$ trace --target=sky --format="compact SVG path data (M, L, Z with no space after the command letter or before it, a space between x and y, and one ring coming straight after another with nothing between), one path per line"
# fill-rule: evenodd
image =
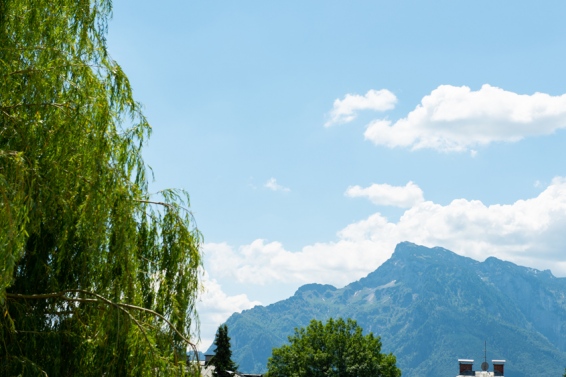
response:
M430 247L440 246L480 261L491 256L566 277L566 1L410 1L260 0L172 1L116 0L108 37L109 53L123 68L154 130L143 155L156 176L149 189L180 188L190 192L192 213L204 238L203 292L198 305L201 327L199 349L207 350L217 329L232 313L288 298L303 284L316 282L342 287L369 274L390 257L397 243L405 240Z

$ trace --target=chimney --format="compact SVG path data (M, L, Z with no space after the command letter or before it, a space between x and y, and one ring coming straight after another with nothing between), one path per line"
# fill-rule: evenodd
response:
M492 364L494 369L494 375L497 376L504 376L504 368L505 360L492 360Z
M468 375L473 375L473 364L474 360L470 359L458 359L459 365L459 375L463 376Z

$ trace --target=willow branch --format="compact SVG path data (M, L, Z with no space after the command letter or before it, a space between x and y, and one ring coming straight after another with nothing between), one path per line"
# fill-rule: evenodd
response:
M141 325L125 308L148 313L161 319L168 324L171 329L185 342L193 348L197 347L188 339L163 315L153 310L134 305L114 302L99 294L84 290L70 289L64 291L42 294L27 295L21 294L7 293L7 299L40 299L59 298L67 301L71 301L93 303L97 303L102 302L115 307L124 312L132 319L144 334L148 342L147 336ZM98 299L72 298L65 295L69 293L80 293L96 297Z
M160 201L142 200L135 200L136 202L148 204L159 205L172 210L176 208L178 208L184 210L190 217L194 223L194 219L191 211L187 208L180 205L175 205L168 203Z
M65 67L87 67L101 69L107 68L102 65L96 64L86 64L68 64L45 67L46 68L30 68L22 69L8 73L7 76L18 75L30 73L44 72L51 71Z
M21 152L11 150L0 150L0 156L16 156Z
M48 102L44 103L21 103L12 105L4 106L0 106L0 109L5 110L21 107L41 107L45 106L46 107L51 106L56 108L63 109L70 108L70 104L68 102L64 103Z
M139 322L131 313L124 309L121 304L116 303L99 295L95 294L91 292L79 290L67 290L53 293L32 295L14 294L7 294L7 298L30 299L41 299L58 298L62 299L66 301L74 302L95 303L105 303L111 306L115 307L119 310L127 314L130 319L135 323L142 332L147 342L151 344L147 335L141 324ZM66 296L65 293L70 293L73 292L89 294L93 294L99 299L75 298Z
M119 310L125 313L136 325L139 328L150 347L152 354L155 356L153 348L151 343L145 330L142 326L140 322L128 311L124 309L121 305L110 300L100 295L91 292L80 290L75 290L73 291L88 294L92 294L100 300L88 299L84 299L86 300L98 302L102 301L110 305L115 307Z
M169 208L174 208L174 206L172 204L164 202L159 201L141 200L134 200L137 202L141 203L158 205L163 206Z

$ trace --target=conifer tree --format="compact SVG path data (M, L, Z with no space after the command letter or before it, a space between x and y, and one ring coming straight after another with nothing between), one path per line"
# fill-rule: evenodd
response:
M225 323L218 328L215 338L214 344L216 347L214 351L215 353L208 365L215 366L213 374L216 377L228 377L232 375L229 372L237 372L238 366L232 359L232 353L231 349L230 338L228 335L228 328Z
M187 375L185 356L197 323L195 308L201 265L201 237L188 210L188 197L183 191L165 190L158 197L150 196L141 149L151 130L132 93L128 79L117 63L109 56L106 45L107 22L111 14L111 0L0 0L0 311L0 375L5 376L148 376Z

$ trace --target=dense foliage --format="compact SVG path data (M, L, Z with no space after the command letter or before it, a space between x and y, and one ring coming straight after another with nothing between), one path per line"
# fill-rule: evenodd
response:
M238 366L232 359L232 353L231 349L230 338L228 335L228 328L225 323L218 328L215 338L214 343L215 348L214 355L208 364L214 366L213 376L218 377L229 377L234 374L229 372L237 372Z
M364 376L387 377L401 377L401 372L396 366L396 359L393 354L381 354L381 341L371 333L363 335L362 330L353 319L345 321L341 318L336 320L330 319L325 324L313 319L306 328L295 329L295 334L289 337L289 344L273 349L272 356L268 362L268 377L307 377L360 377Z
M0 308L0 375L101 376L179 375L186 372L185 351L194 332L198 330L194 305L199 286L201 236L193 225L186 194L178 191L163 191L157 199L149 196L141 147L150 133L150 127L133 97L127 77L107 53L105 36L111 9L111 0L0 0Z

